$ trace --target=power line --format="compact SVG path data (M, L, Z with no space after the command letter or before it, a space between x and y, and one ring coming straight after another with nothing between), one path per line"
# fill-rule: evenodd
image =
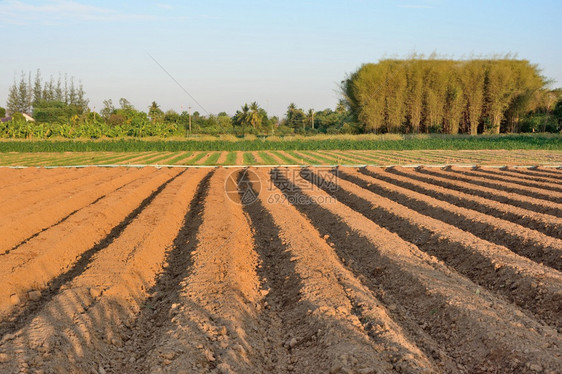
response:
M147 50L146 52L151 59L171 78L193 101L208 115L210 115L210 113L192 96L175 78L157 61Z

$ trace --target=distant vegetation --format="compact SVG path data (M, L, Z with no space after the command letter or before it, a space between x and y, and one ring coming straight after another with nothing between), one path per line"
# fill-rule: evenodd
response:
M359 127L358 132L442 133L451 134L464 133L474 135L481 133L490 134L539 131L560 132L562 115L562 90L547 90L546 81L536 66L525 60L503 59L458 61L454 60L424 59L413 58L406 60L383 60L376 64L365 64L343 82L342 88L353 117Z
M562 90L549 90L537 67L524 60L503 59L461 61L413 58L406 60L383 60L378 63L364 65L342 82L342 99L335 109L305 110L292 103L288 107L283 119L270 115L256 102L245 104L232 117L224 112L204 116L199 113L164 111L154 101L146 112L135 108L127 99L121 98L116 106L111 100L105 100L99 113L90 109L82 86L66 76L44 81L39 71L34 75L22 73L20 79L10 87L6 110L0 109L0 118L10 114L11 120L0 123L0 138L25 139L47 139L51 138L84 139L143 137L173 138L199 135L270 136L330 134L432 133L453 134L487 134L533 132L547 132L560 133L562 129ZM36 122L28 122L20 113L30 114Z

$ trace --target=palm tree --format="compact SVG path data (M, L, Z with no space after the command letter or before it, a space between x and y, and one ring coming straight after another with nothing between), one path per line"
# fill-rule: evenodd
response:
M262 117L260 113L260 108L257 102L253 102L250 106L250 111L248 115L248 123L254 128L258 127L260 126L262 121Z
M307 122L311 123L311 128L314 129L314 111L313 109L309 109L307 115Z

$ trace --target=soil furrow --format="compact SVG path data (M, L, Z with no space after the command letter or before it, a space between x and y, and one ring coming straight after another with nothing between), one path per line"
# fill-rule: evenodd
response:
M527 257L539 263L543 263L558 270L562 270L562 240L550 237L539 232L511 222L482 214L472 210L460 207L405 188L400 187L360 173L355 170L346 168L339 168L339 176L356 184L360 187L399 203L419 213L447 223L469 232L483 239L508 248L516 253Z
M414 170L409 170L405 168L394 168L385 170L380 168L368 167L360 170L366 174L387 181L394 184L420 192L438 199L447 201L459 206L471 209L516 223L517 223L560 239L562 238L562 218L554 216L488 199L484 197L448 188L444 180L442 184L436 184L433 178L424 175Z
M553 326L562 327L562 273L533 262L510 251L506 248L481 239L450 224L442 222L412 210L400 204L357 186L345 180L338 179L337 186L326 185L322 187L329 188L334 196L379 225L397 234L403 239L416 245L423 251L438 258L479 285L504 296L522 308L532 313L538 318ZM317 183L322 183L323 177L317 174L312 180Z
M187 276L178 280L177 305L170 314L175 317L163 325L167 334L160 336L154 346L156 350L149 351L143 366L133 369L153 372L162 366L162 352L173 352L173 359L164 365L172 372L187 368L191 372L207 372L214 369L224 372L260 373L266 371L268 353L263 346L265 331L257 322L257 305L261 297L259 280L256 272L257 256L254 251L251 230L240 205L229 200L225 192L225 180L236 188L236 173L222 168L217 170L209 182L208 191L204 199L201 222L196 231L195 246L191 253Z
M0 218L0 225L5 233L10 234L0 236L0 256L12 251L40 233L63 222L71 216L81 210L91 205L102 197L127 185L138 178L153 172L153 170L147 169L131 171L120 177L115 177L109 181L76 191L69 196L63 195L61 200L57 199L46 200L27 209L23 209L12 215L6 215ZM21 201L24 202L28 200L22 198Z
M364 277L364 283L374 290L380 290L386 302L397 302L388 307L408 319L413 319L429 335L439 343L440 349L431 353L436 361L445 354L458 364L451 371L472 373L479 372L501 372L514 373L533 372L537 369L555 372L562 370L561 350L562 342L556 330L538 323L515 308L452 271L432 257L372 222L364 216L339 202L317 204L321 197L326 200L330 196L323 192L310 192L311 188L301 189L281 181L288 196L296 200L301 196L309 197L303 203L295 206L309 217L321 234L327 235L336 251L349 267Z
M67 284L84 272L90 263L93 256L110 245L137 216L145 209L166 186L182 173L173 176L162 184L147 197L102 239L89 249L81 253L71 265L66 270L55 277L48 282L45 287L34 291L40 293L33 296L25 305L19 305L18 309L13 313L9 315L3 323L0 330L0 337L7 333L12 333L24 325L38 313L42 307L47 303Z
M71 169L64 172L60 170L56 173L52 173L53 170L45 169L36 169L41 171L34 179L20 184L19 183L0 189L0 203L12 200L19 195L23 196L24 195L33 193L39 190L44 190L59 186L62 184L81 180L79 179L96 173L96 170L91 168L81 168L79 169Z
M553 181L550 181L544 178L536 177L523 177L516 174L510 173L506 170L501 170L486 168L480 168L470 171L463 171L463 174L469 176L473 174L485 178L489 178L493 180L514 183L525 186L542 189L546 194L548 190L555 191L559 193L562 192L562 185Z
M54 185L14 194L14 196L10 197L3 201L0 201L0 226L12 220L14 215L28 215L34 212L59 201L70 198L78 191L100 184L115 177L120 171L115 170L96 170L89 175L84 175L73 180L55 183ZM46 176L36 178L39 180L48 177Z
M562 174L558 176L550 174L544 174L538 173L533 170L526 169L520 168L505 168L501 170L501 173L523 179L528 180L536 180L544 182L551 183L558 185L562 182Z
M14 168L0 167L0 188L3 190L12 186L21 186L32 181L34 181L39 177L43 177L47 176L54 177L59 175L68 173L68 170L58 169L49 169L35 168L35 167L19 169Z
M415 171L432 179L432 183L452 189L480 196L492 200L507 204L512 205L542 213L549 214L558 217L562 217L562 204L542 200L509 192L504 192L493 188L485 187L474 184L468 184L465 182L456 180L447 172L439 170L431 170L428 168L422 168Z
M436 371L438 366L416 347L400 326L390 318L386 309L375 297L339 260L334 251L307 220L286 200L278 199L282 192L268 183L270 187L263 189L258 202L251 204L245 208L260 221L254 221L261 232L264 222L270 229L269 235L273 240L272 246L264 243L260 253L264 261L266 277L270 276L275 281L273 308L280 310L285 327L293 330L297 336L287 336L292 365L284 371L345 373L372 372L421 372ZM269 179L266 171L261 170L257 172L262 184Z
M216 169L213 169L200 181L174 240L170 251L166 254L164 268L149 291L150 297L146 300L145 305L131 326L130 337L126 347L127 352L131 353L133 359L128 361L121 361L122 372L145 372L153 366L167 359L175 359L186 351L195 353L195 347L192 342L182 341L183 348L167 352L172 354L166 358L159 354L164 352L166 343L177 343L176 337L172 337L167 334L174 326L176 321L175 316L180 312L176 310L180 305L180 298L186 277L191 273L193 266L193 255L198 245L198 234L203 221L204 203L209 191L210 181ZM155 350L161 346L161 353Z
M126 188L116 191L99 201L94 205L82 210L51 230L48 230L21 246L17 250L3 257L0 263L0 282L5 285L0 290L0 315L5 315L16 308L16 312L25 307L22 305L39 292L47 287L48 283L70 269L85 251L94 247L116 227L149 196L164 183L179 173L177 170L162 170L157 173L137 180Z
M546 178L562 178L562 169L560 168L551 168L523 169L515 168L513 169L508 169L515 172L527 175L538 176Z
M13 339L4 340L2 348L34 365L34 369L47 371L84 372L100 371L121 372L120 363L128 362L130 357L124 351L131 333L129 327L148 296L146 290L155 280L157 273L161 271L166 252L172 245L198 183L204 175L205 171L197 170L183 173L171 179L143 210L129 223L115 240L95 255L85 271L60 290L24 328L16 333ZM51 355L36 355L45 350Z
M562 193L554 191L545 191L544 186L535 187L523 186L505 178L499 181L483 176L477 171L468 171L459 169L454 167L450 167L444 172L432 170L427 170L432 173L436 173L436 175L445 175L455 180L468 183L516 194L529 196L530 197L556 203L558 204L562 202Z

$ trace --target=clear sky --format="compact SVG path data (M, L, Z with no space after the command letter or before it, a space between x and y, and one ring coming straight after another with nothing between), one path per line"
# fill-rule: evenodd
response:
M0 60L0 106L4 106L9 86L21 70L34 72L39 67L44 77L66 73L81 80L92 107L99 111L103 100L111 98L116 104L121 96L128 99L139 109L146 110L154 99L164 109L180 110L190 105L202 113L206 113L169 78L149 56L147 51L211 113L225 111L232 115L244 102L256 101L272 114L282 115L291 101L300 107L318 110L335 106L339 97L339 82L363 63L376 61L386 57L406 57L413 52L428 55L433 52L447 57L466 58L473 56L514 53L539 65L544 75L555 80L553 86L562 86L562 21L562 0L535 1L369 0L274 0L128 1L89 1L75 0L53 1L0 1L0 33L3 45Z

